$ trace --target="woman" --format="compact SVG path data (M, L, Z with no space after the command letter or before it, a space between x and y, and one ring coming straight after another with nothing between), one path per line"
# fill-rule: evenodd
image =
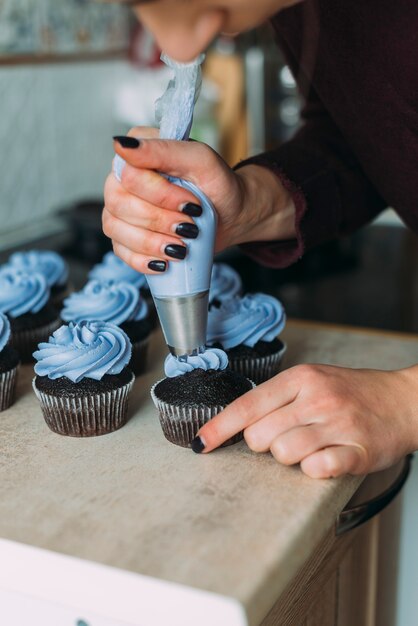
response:
M372 0L368 2L310 0L300 3L285 0L148 0L133 3L140 19L153 32L161 48L178 61L191 61L221 32L241 32L271 19L281 46L306 99L305 124L296 137L273 152L242 162L234 172L211 150L202 144L160 141L154 129L138 128L115 140L115 151L127 161L121 184L110 174L106 184L106 205L103 216L104 231L113 240L115 252L137 270L148 273L165 271L168 262L181 262L187 252L183 240L197 236L193 218L201 211L193 195L168 183L157 170L193 181L213 202L220 216L216 250L240 243L253 258L271 267L284 267L299 258L308 247L360 227L391 204L412 229L418 231L417 179L418 149L418 60L416 37L418 6L414 0ZM355 370L319 365L301 365L285 371L242 397L201 429L192 449L208 453L241 429L252 451L270 451L280 464L300 463L303 471L311 477L331 477L347 473L362 474L383 469L418 447L418 366L399 371Z

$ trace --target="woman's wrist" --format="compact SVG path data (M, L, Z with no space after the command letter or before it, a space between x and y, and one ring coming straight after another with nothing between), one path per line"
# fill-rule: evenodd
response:
M409 452L418 451L418 364L398 371L397 373L401 380L404 388L403 396L406 408L406 417L410 426L409 431L410 441Z
M257 241L263 241L290 240L296 237L295 220L295 206L291 194L281 183L278 177L267 168L256 165L247 165L235 171L242 189L243 204L241 215L236 232L236 244Z

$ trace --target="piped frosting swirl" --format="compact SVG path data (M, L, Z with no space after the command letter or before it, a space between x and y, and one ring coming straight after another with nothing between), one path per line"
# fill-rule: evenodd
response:
M286 324L286 316L282 305L276 298L262 293L247 294L242 298L237 298L225 303L219 308L213 308L209 311L207 341L208 345L219 343L227 350L242 344L253 348L259 341L272 342L280 333Z
M11 330L10 323L7 317L2 313L0 313L0 353L4 349L8 342L11 334Z
M240 275L230 266L224 263L216 263L213 265L209 298L209 302L218 301L221 303L240 294L242 290L242 281Z
M171 354L166 357L164 367L165 373L167 377L174 377L182 375L197 369L210 370L224 370L228 365L228 357L224 351L216 348L208 348L202 353L196 356L189 356L184 360L180 360Z
M104 322L96 321L76 324L63 325L50 337L48 342L40 343L39 348L33 355L36 360L35 371L39 376L48 376L51 380L65 377L76 383L85 378L100 380L107 374L112 375L119 374L128 364L131 358L131 344L126 334L118 326Z
M128 321L139 321L145 319L148 313L148 305L141 296L137 287L126 282L109 283L91 279L81 291L70 295L65 301L61 316L64 321L79 322L83 320L100 320L120 325Z
M56 286L64 286L68 279L68 267L64 260L60 255L53 251L42 251L33 250L25 252L16 252L10 256L7 266L13 267L21 271L28 272L38 272L44 275L49 287Z
M139 289L148 289L148 285L144 274L138 272L129 266L112 252L108 252L103 258L101 263L93 267L89 274L89 279L96 279L102 282L127 282Z
M29 313L37 313L47 304L50 294L46 279L43 274L37 272L31 273L23 272L11 266L0 269L0 312L5 313L14 318Z

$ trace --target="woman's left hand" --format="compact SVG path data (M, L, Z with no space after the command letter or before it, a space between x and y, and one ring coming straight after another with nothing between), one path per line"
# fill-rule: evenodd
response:
M249 448L256 452L271 452L277 461L286 465L300 464L304 473L313 478L336 477L345 474L365 474L387 468L418 447L418 366L398 371L358 370L322 365L299 365L284 371L233 402L221 413L201 428L198 434L204 447L204 452L209 452L243 429ZM193 448L199 450L198 441Z

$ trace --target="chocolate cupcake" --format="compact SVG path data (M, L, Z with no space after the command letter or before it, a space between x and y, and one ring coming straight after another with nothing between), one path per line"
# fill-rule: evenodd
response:
M68 292L68 278L69 272L68 265L60 255L54 251L44 250L30 250L17 252L11 255L6 266L12 267L27 273L38 272L43 274L50 289L51 300L56 307L60 308L63 300L66 296Z
M189 357L185 360L180 360L170 355L166 358L165 367L166 378L156 383L151 390L151 396L155 405L159 412L160 423L165 437L170 442L183 447L191 447L191 443L202 426L225 408L230 403L254 387L252 382L241 375L227 368L228 362L227 355L221 350L214 349L206 351L198 356ZM242 433L239 433L222 445L226 446L235 443L242 439Z
M19 364L19 354L9 344L11 333L10 323L8 319L4 314L0 313L0 412L6 409L12 404L14 399L16 382Z
M150 334L152 330L152 324L149 318L147 304L136 287L125 282L111 283L92 280L80 292L74 293L64 301L64 307L61 313L61 318L67 322L79 323L83 320L92 321L97 320L111 323L121 327L127 334L132 344L132 357L128 367L138 376L146 371L146 361Z
M40 402L45 420L50 429L58 434L77 437L97 436L112 432L122 427L127 422L128 397L134 381L134 374L126 367L131 357L131 345L127 336L118 326L102 322L84 322L75 325L61 326L46 343L41 343L34 356L37 361L35 368L36 376L33 381L33 389Z
M218 307L232 298L242 293L242 281L240 275L233 268L226 264L217 262L213 264L209 297L209 307L213 306Z
M133 269L112 252L108 252L103 258L101 263L94 266L88 274L89 280L98 280L101 282L110 282L114 283L125 282L134 286L139 290L141 295L147 303L149 318L154 328L157 325L158 319L153 299L145 275Z
M212 307L209 312L208 321L207 345L225 349L229 360L229 367L259 384L271 378L279 372L286 346L278 337L285 325L286 319L284 310L280 302L275 298L265 294L258 293L246 295L242 298L237 297L218 308Z
M45 278L42 274L33 272L29 274L9 266L0 270L0 312L6 314L9 319L12 333L11 344L18 352L21 362L28 363L33 361L32 355L39 342L47 340L51 333L59 327L60 323L57 311L50 301L50 291Z

